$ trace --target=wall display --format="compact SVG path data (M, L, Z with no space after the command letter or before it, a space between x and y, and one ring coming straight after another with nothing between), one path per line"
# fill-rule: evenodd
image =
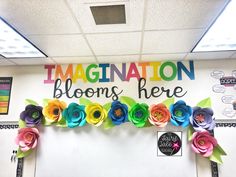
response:
M143 176L145 169L150 171L154 164L163 164L158 171L169 165L181 168L178 163L188 167L179 175L188 177L191 172L196 172L195 153L218 163L222 163L221 155L225 155L225 148L217 137L213 137L212 132L215 126L215 120L235 120L234 100L235 90L233 83L228 84L225 77L231 76L234 70L232 62L222 61L213 62L207 61L161 61L154 62L110 64L80 64L58 65L47 65L39 67L15 68L13 72L14 82L17 88L17 93L27 92L27 95L18 94L13 106L15 111L9 116L3 116L3 119L12 118L19 118L20 129L16 140L20 146L19 157L27 156L38 147L37 156L36 177L45 176L45 171L48 165L57 163L58 171L53 167L47 170L49 176L59 176L68 172L68 168L60 166L60 159L71 159L70 166L75 175L81 173L85 176L121 176L137 174L132 166L137 166L140 172L139 176ZM172 156L157 156L157 132L182 132L182 149ZM118 168L110 164L111 160L124 165L126 174L114 173ZM94 159L95 156L103 161L109 168L104 172L99 162ZM231 117L224 113L225 105L232 106ZM27 88L21 84L24 79L32 86ZM162 170L162 176L171 176L169 171ZM223 79L217 75L217 71L224 71ZM91 162L96 174L87 168ZM119 157L127 157L127 163ZM149 164L149 167L141 168L144 164ZM182 156L178 156L178 152L182 152ZM31 141L25 141L25 136ZM74 164L80 164L76 169ZM154 170L152 176L157 174ZM149 152L143 150L147 148ZM128 165L130 169L125 168ZM173 172L172 176L176 176Z
M0 77L0 115L3 114L8 114L9 108L10 99L11 91L12 81L12 77Z

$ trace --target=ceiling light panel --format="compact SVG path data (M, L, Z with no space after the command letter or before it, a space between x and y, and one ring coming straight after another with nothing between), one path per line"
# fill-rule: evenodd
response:
M31 43L25 38L21 35L12 27L6 22L1 18L0 19L0 55L4 56L6 58L26 58L31 57L29 58L40 57L48 57L38 49Z
M193 50L193 52L216 51L219 51L236 50L236 22L234 19L236 16L236 0L232 0L227 6L225 9L215 22Z

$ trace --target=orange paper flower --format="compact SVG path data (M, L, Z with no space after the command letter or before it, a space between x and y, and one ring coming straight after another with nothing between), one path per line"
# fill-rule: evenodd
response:
M171 115L168 109L164 104L160 103L161 104L158 104L150 106L150 113L149 122L154 125L158 127L165 127L169 121L171 116Z
M61 118L62 117L62 113L63 109L67 108L66 107L66 103L62 101L60 101L56 99L48 101L47 107L46 105L43 109L43 114L47 120L48 121L52 123L54 122L58 122Z

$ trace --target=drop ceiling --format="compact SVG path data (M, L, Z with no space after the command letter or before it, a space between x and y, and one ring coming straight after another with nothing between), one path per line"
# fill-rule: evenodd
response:
M232 59L236 58L236 51L190 53L193 48L227 4L230 0L113 0L33 0L23 0L19 1L13 0L0 0L0 16L3 18L46 54L49 58L28 58L6 59L0 56L0 65L27 65L44 64L67 63L81 63L114 62L146 61L167 60L186 60L193 59L197 60L204 59ZM102 25L96 25L92 14L90 10L90 6L106 6L109 5L125 5L126 24Z

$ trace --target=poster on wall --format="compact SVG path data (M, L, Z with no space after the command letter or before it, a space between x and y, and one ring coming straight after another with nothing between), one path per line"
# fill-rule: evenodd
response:
M0 115L4 115L8 114L9 108L10 99L11 91L12 81L12 77L0 77Z

